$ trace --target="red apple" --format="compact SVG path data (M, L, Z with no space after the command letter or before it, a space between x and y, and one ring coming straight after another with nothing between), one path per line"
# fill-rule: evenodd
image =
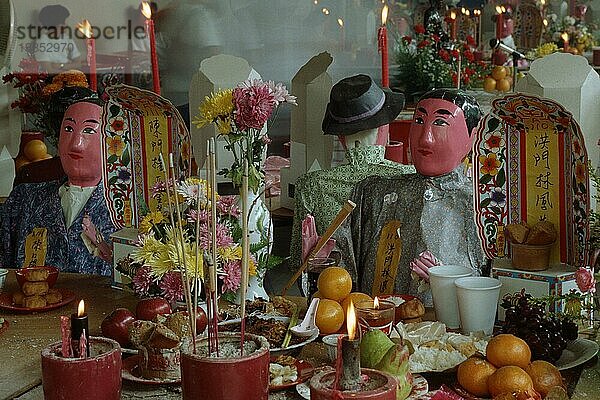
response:
M206 328L208 324L208 320L207 316L205 312L201 307L197 307L196 322L196 330L197 334L199 334L203 333ZM184 311L186 316L187 314L188 316L187 312L186 307L178 307L177 311Z
M121 346L126 347L129 343L129 336L128 331L129 327L136 319L134 314L129 310L125 308L119 308L114 310L102 321L101 326L102 334L106 337L116 340Z
M163 315L166 314L170 314L172 311L171 307L168 301L159 297L154 298L143 299L139 301L136 307L136 313L137 319L143 320L147 320L152 321L159 314Z

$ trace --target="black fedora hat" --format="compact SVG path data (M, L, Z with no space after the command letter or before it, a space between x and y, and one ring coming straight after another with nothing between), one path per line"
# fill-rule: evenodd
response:
M363 130L376 128L389 123L394 120L403 108L405 99L403 94L380 88L369 76L361 74L342 79L332 87L329 101L322 124L322 129L325 134L340 135L350 135Z

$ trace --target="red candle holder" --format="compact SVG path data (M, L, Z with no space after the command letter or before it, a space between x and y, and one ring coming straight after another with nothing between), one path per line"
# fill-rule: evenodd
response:
M369 330L376 329L383 331L388 337L391 333L395 314L395 306L393 302L383 300L379 300L377 307L374 301L368 300L357 303L356 307L360 337Z

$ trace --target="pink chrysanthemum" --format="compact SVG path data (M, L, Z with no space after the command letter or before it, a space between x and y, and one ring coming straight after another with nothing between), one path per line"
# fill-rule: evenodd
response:
M223 282L222 289L223 294L228 291L233 292L237 291L239 289L241 281L241 270L239 261L231 261L223 264L224 275L220 276Z
M210 217L208 211L204 210L200 210L198 214L197 210L191 209L189 212L187 219L190 222L194 222L194 224L199 217L199 219L201 224L206 224L209 220Z
M244 131L250 128L261 130L264 125L273 112L276 102L268 85L253 85L249 87L238 87L233 90L233 98L235 106L235 122L238 129Z
M150 288L152 284L153 279L151 273L151 268L148 266L143 266L137 270L135 275L132 279L134 291L136 294L143 295L147 295Z
M217 208L218 212L222 214L226 214L236 218L240 216L241 212L239 208L236 203L237 201L236 196L221 196L217 202Z
M296 96L290 95L287 89L281 82L276 84L272 81L268 81L267 84L269 87L276 103L276 107L280 103L286 102L292 104L297 105Z
M180 301L184 298L182 281L180 273L176 272L170 272L165 274L159 284L159 286L162 292L162 296L167 300L172 302L176 301Z
M216 228L216 243L218 247L225 247L233 244L233 239L231 235L230 230L227 226L223 224L217 223ZM211 234L209 228L207 224L201 224L199 231L199 243L201 248L206 249L210 247L211 238Z

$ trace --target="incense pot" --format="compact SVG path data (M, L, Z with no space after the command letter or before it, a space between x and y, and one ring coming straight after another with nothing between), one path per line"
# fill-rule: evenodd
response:
M241 357L206 357L208 338L197 339L197 354L193 354L193 345L189 339L184 340L181 349L181 371L183 399L240 400L267 400L269 383L269 345L265 338L250 334L245 334L245 342L255 343L256 350ZM219 333L219 347L221 355L228 347L240 350L240 333Z
M362 368L360 373L368 377L367 382L371 382L373 386L357 390L339 391L340 397L334 397L333 383L335 379L335 371L327 371L317 374L310 379L310 396L311 400L330 400L334 398L361 400L396 400L397 382L394 377L386 373L370 369Z
M61 341L53 343L41 351L42 371L42 380L45 400L74 399L78 398L89 400L119 400L121 393L121 349L118 343L114 340L102 337L89 337L90 357L84 358L66 358L61 355Z

